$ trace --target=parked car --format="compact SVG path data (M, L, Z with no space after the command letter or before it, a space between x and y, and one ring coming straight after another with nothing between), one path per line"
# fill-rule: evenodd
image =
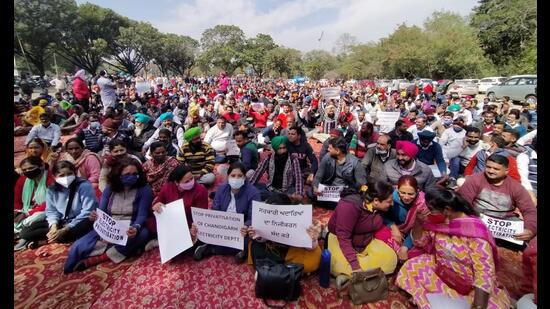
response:
M477 80L454 80L456 81L452 83L448 86L446 94L457 94L462 97L463 96L474 96L478 94L478 89Z
M492 102L505 96L509 96L512 101L521 102L525 102L531 104L537 104L537 75L518 75L516 76L512 76L501 84L491 87L487 89L487 95Z
M508 78L504 77L487 77L481 79L478 84L478 89L480 93L486 93L487 89L493 86L499 85L500 84L504 82Z

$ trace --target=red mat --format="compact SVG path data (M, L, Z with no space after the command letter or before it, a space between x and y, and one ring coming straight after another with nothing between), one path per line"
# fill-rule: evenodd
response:
M263 302L254 297L254 270L251 266L234 264L231 257L212 257L196 263L190 256L180 256L164 265L160 264L159 250L155 249L140 256L132 258L118 265L110 262L93 267L83 272L63 275L63 267L68 251L68 245L51 244L38 249L15 253L14 278L14 296L15 308L65 308L69 309L91 308L264 308ZM288 308L350 308L354 307L349 300L343 300L337 297L333 278L329 290L319 287L317 275L312 275L302 280L303 294L297 302L289 304ZM502 268L497 273L499 280L508 290L511 296L517 299L520 295L519 290L522 276L521 255L504 249L499 249ZM356 308L410 308L405 292L390 292L387 300L362 306ZM331 211L314 208L313 218L326 224L330 217ZM320 143L309 141L317 155L321 147ZM217 184L224 181L225 176L217 175ZM15 138L15 142L20 146L24 138ZM46 252L49 256L39 256Z

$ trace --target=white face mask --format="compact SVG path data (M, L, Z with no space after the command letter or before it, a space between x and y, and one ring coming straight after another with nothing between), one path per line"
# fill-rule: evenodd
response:
M20 95L16 95L15 97L14 95L14 102L19 102L21 98L21 96Z
M69 175L71 176L58 177L55 179L56 183L57 183L66 188L68 188L70 184L74 181L76 177L73 175Z
M228 183L232 189L239 189L244 185L245 179L243 178L237 178L229 177L228 179Z

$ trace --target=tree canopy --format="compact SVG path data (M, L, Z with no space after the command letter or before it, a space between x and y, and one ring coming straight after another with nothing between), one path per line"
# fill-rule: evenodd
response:
M222 70L230 74L240 70L259 77L304 75L312 79L331 77L362 79L387 78L475 78L497 74L505 75L529 73L536 73L537 49L537 4L535 0L480 0L469 17L446 11L436 11L420 25L399 24L388 36L372 42L360 42L350 33L341 33L331 51L313 50L305 53L279 44L268 34L259 33L247 38L243 30L234 25L217 25L204 31L199 41L188 36L170 33L162 33L149 23L132 20L106 8L88 3L77 5L74 0L14 0L15 7L14 26L14 52L19 62L27 60L34 71L42 75L53 66L52 55L56 53L58 62L70 70L82 68L94 75L105 64L134 76L145 71L148 65L155 64L164 75L187 75L193 72L212 74Z

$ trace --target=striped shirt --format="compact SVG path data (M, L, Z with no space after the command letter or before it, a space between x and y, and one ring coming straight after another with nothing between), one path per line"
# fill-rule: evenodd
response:
M290 164L286 163L284 172L281 193L289 193L288 189L294 184L295 189L295 193L304 196L303 185L303 179L298 158L295 154L291 154L287 159L290 160ZM268 172L268 180L266 185L270 191L274 189L271 185L273 181L275 170L274 156L272 152L261 162L249 180L251 184L255 184L267 170Z
M82 130L76 135L85 143L85 148L93 152L98 153L103 149L103 145L101 139L101 133L98 129L94 134L91 129L87 128L86 128Z
M202 144L198 151L193 151L190 146L189 142L185 142L180 149L180 153L177 158L181 163L189 165L191 168L194 176L201 176L208 173L212 173L214 169L215 161L215 153L213 149L208 143L202 142Z

